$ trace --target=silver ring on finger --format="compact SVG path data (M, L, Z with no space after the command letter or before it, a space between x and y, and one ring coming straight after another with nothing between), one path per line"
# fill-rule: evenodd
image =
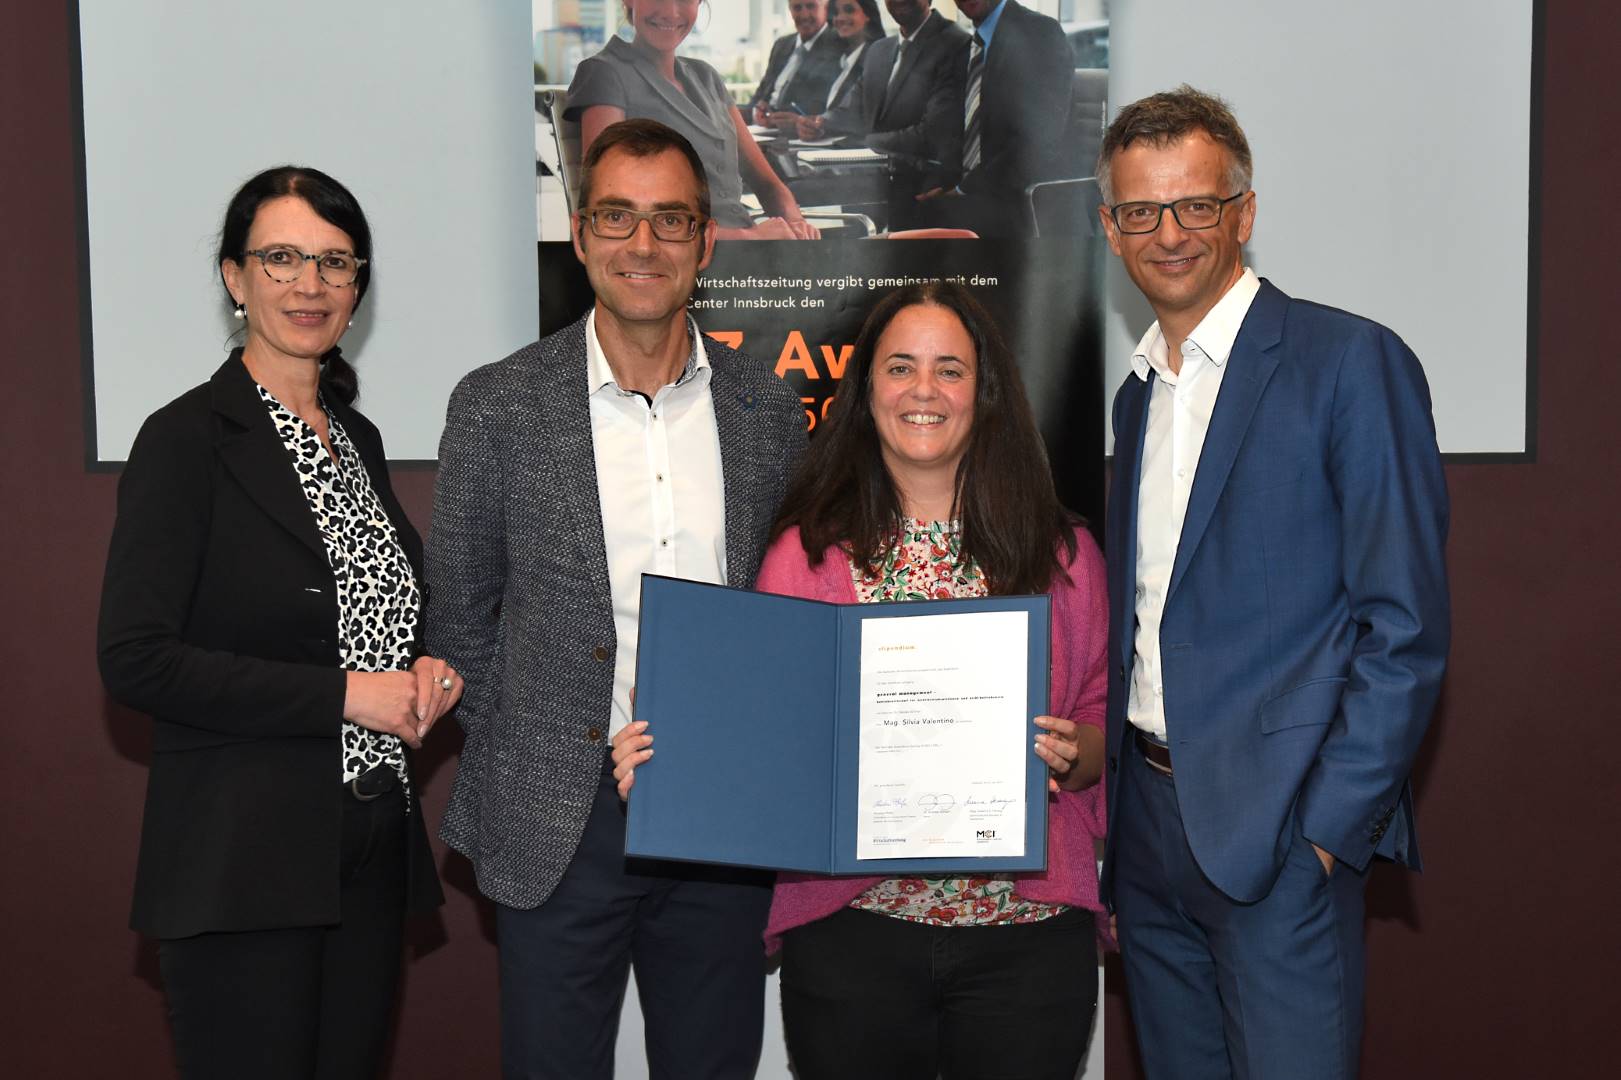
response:
M454 684L454 680L450 675L442 676L437 680L443 690L448 691L452 689Z

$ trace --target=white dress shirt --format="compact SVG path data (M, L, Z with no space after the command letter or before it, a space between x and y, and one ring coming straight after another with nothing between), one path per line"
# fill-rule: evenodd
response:
M609 737L631 721L630 691L634 686L641 577L646 572L724 585L726 578L725 523L723 476L717 424L710 389L711 369L698 328L688 319L693 351L680 378L659 390L650 403L641 394L619 387L595 333L594 310L586 324L589 408L616 637L615 674Z
M864 41L854 49L844 54L841 58L841 71L829 89L826 100L830 107L837 98L840 89L850 76L852 72L856 70L861 56L867 46L868 42Z
M1132 724L1164 742L1166 729L1160 647L1161 620L1191 491L1229 355L1260 284L1256 274L1248 268L1206 315L1181 346L1180 373L1170 371L1167 345L1156 321L1143 336L1131 361L1135 376L1148 382L1151 368L1156 377L1151 385L1138 495L1135 596L1135 653L1126 714Z

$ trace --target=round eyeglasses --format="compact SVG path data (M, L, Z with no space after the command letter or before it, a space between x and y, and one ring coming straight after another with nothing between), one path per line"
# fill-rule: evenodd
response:
M1245 191L1226 198L1214 196L1192 196L1166 203L1144 202L1124 202L1110 207L1110 212L1120 232L1124 234L1145 234L1155 232L1160 226L1164 210L1169 208L1177 224L1186 232L1212 228L1220 223L1224 206L1242 198L1249 193Z
M701 215L689 211L673 210L637 211L622 207L607 206L581 209L580 213L587 219L594 234L603 239L625 239L632 236L643 219L648 222L655 238L667 242L686 242L692 240L705 220Z
M361 267L369 261L345 252L333 251L317 254L307 254L291 246L280 245L243 252L245 256L252 256L259 259L267 276L279 283L292 283L302 276L306 262L314 262L320 279L329 286L337 288L345 287L355 282Z

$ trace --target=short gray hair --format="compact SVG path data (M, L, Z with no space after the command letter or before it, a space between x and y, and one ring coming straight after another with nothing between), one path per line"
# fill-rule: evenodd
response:
M1139 141L1161 149L1197 132L1202 132L1227 150L1229 158L1228 195L1250 190L1253 172L1251 153L1247 139L1228 104L1219 97L1204 93L1184 83L1175 89L1145 97L1124 107L1107 130L1096 162L1096 178L1105 204L1114 205L1110 169L1113 157Z

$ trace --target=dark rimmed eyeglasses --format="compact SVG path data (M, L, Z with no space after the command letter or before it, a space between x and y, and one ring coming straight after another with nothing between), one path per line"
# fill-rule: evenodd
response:
M369 261L346 252L332 251L316 254L308 254L290 246L280 245L243 252L244 257L251 256L259 259L266 275L278 283L291 283L301 278L306 262L314 262L319 276L326 285L336 288L345 287L355 282L361 267Z
M1119 203L1109 208L1118 230L1124 234L1145 234L1155 232L1161 225L1164 210L1169 209L1178 225L1187 232L1212 228L1220 223L1225 205L1243 198L1249 192L1245 191L1226 198L1211 195L1186 197L1172 202L1160 203L1139 201Z
M589 222L592 232L597 236L606 239L625 239L632 236L643 220L647 221L655 238L665 242L687 242L694 239L705 220L704 216L689 211L673 210L638 211L616 206L600 206L580 209L579 213Z

